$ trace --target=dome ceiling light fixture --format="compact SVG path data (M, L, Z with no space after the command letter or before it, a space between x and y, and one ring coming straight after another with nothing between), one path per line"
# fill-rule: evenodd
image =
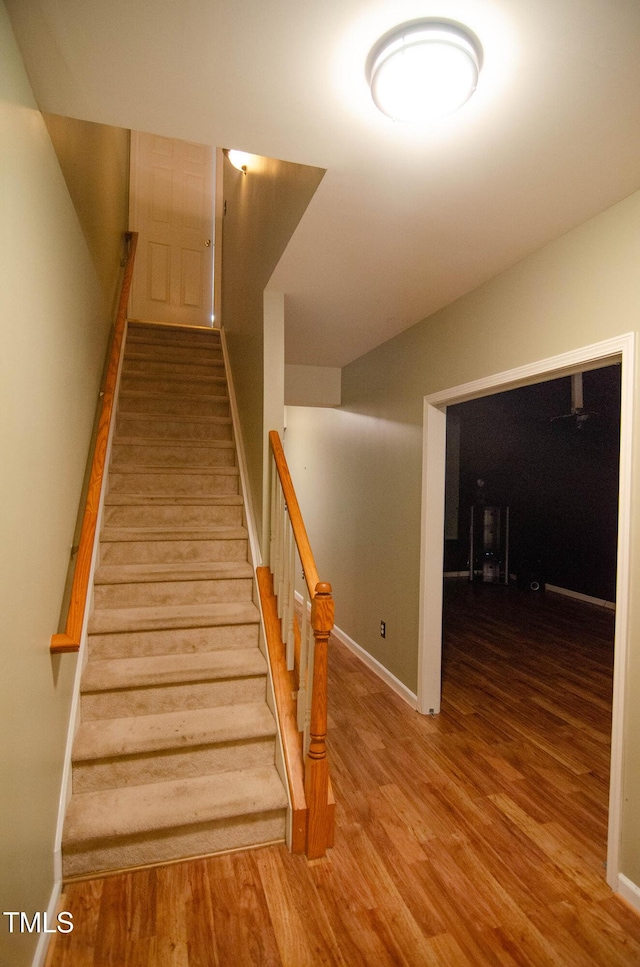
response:
M367 77L374 102L380 111L394 120L408 122L425 122L451 114L463 105L475 91L482 63L482 49L477 38L466 27L445 21L428 19L408 23L394 29L382 37L370 52L367 62Z

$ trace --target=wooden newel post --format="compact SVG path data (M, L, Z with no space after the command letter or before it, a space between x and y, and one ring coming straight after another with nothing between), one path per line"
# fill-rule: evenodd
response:
M333 812L328 805L328 764L326 748L327 716L327 645L334 621L334 606L330 583L319 582L316 586L311 608L311 624L315 641L312 702L310 724L310 743L305 766L305 792L308 810L307 841L307 855L309 859L324 857L327 847L333 841Z

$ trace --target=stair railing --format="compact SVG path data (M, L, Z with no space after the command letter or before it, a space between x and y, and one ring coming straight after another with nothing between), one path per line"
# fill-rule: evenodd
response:
M306 841L304 851L310 859L322 856L333 842L334 807L330 783L326 744L327 722L327 644L333 626L334 608L330 584L320 581L279 435L275 430L269 433L271 486L269 566L280 625L280 637L288 671L296 694L297 731L301 734L300 751L304 765L304 795L306 802ZM296 584L301 605L301 610L296 611Z
M88 594L95 538L112 417L114 412L117 377L123 345L129 297L138 237L138 232L126 232L128 250L117 313L110 350L109 359L102 395L102 399L89 482L64 633L53 634L49 648L52 653L79 652Z

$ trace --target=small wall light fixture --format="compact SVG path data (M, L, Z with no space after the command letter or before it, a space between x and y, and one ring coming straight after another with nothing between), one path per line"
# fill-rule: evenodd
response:
M397 121L420 122L432 120L452 113L463 105L475 91L482 63L482 49L476 37L465 27L444 21L427 19L408 23L391 31L382 37L371 51L367 63L367 75L373 99L380 111Z
M234 149L230 149L227 153L229 160L234 167L241 171L246 175L250 163L253 156L251 154Z

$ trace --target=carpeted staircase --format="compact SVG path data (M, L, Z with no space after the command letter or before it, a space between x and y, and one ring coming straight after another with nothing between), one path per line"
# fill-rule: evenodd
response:
M67 811L63 839L63 873L67 877L161 862L284 839L287 796L275 766L275 722L266 701L266 663L258 645L259 625L222 356L217 332L131 323L127 338L89 629L88 658L81 685L81 720L73 750L73 794Z

